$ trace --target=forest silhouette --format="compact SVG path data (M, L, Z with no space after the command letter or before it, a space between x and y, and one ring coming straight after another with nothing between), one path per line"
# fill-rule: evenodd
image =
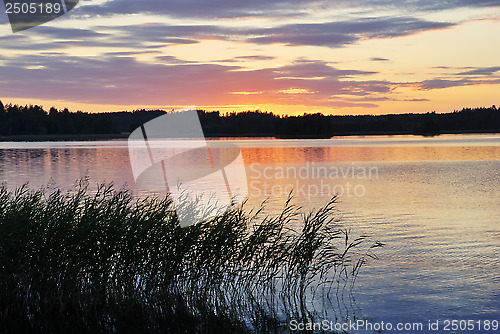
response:
M386 135L409 134L432 136L444 133L500 133L500 110L494 105L490 107L466 108L448 113L429 112L420 114L411 113L407 114L340 116L327 116L318 113L293 116L276 115L270 112L253 111L224 113L217 111L197 110L205 135L209 137L222 136L239 136L289 138L329 138L333 136L356 135ZM125 136L144 123L167 113L163 110L140 110L102 113L72 112L65 108L61 110L52 107L48 111L37 105L27 105L23 106L10 104L4 105L0 100L0 139L7 140L29 136L36 137L65 135L69 138L84 135L108 135L116 138Z

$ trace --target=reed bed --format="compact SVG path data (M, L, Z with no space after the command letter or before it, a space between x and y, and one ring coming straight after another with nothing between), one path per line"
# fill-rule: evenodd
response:
M315 300L326 300L352 284L361 267L380 243L367 244L366 236L350 240L349 234L334 217L335 198L321 208L304 215L290 197L278 215L264 215L262 209L246 211L242 205L212 220L186 228L180 228L171 198L134 199L130 191L114 189L112 185L99 185L96 191L89 191L89 185L82 182L75 190L67 193L57 190L29 190L26 186L13 191L0 186L0 333L6 333L284 333L290 319L310 320L317 316Z

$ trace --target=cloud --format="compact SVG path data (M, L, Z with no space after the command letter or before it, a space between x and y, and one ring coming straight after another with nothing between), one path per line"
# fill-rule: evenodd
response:
M311 24L290 24L268 29L256 29L245 32L251 35L261 35L258 37L251 37L246 40L259 44L272 44L277 43L294 46L298 45L340 47L353 43L361 39L380 38L390 38L410 35L428 30L432 30L448 28L454 26L454 23L429 21L408 17L388 17L384 18L368 18L345 21L340 21Z
M457 8L472 7L485 7L500 6L500 0L450 0L442 1L420 0L403 0L396 2L392 0L338 0L334 1L322 0L275 0L271 1L259 0L248 1L244 0L233 0L229 2L222 0L213 0L209 1L203 0L143 0L139 1L131 0L111 0L102 4L81 6L76 8L73 15L104 15L125 14L148 13L178 17L205 18L230 18L253 17L263 17L275 19L291 16L306 16L313 12L319 12L327 10L336 10L349 9L355 11L365 11L376 10L385 12L395 10L402 12L414 14L418 11L438 11Z
M103 55L108 56L114 56L118 57L123 56L134 56L144 54L157 54L160 52L155 50L150 50L148 51L122 51L112 52L108 52Z
M457 75L461 75L480 76L488 76L492 75L497 72L500 71L500 66L493 66L491 67L482 67L476 68L472 70L457 73Z
M396 10L409 13L439 11L461 8L470 8L493 7L500 6L500 0L447 0L443 1L425 0L403 0L396 2L392 0L337 0L336 4L340 3L343 7L354 8L364 8L375 9L383 11L392 10Z
M294 16L302 14L305 15L308 9L327 4L329 1L293 0L276 0L272 1L260 0L246 1L248 0L233 0L230 2L223 0L213 0L209 1L203 0L145 0L141 1L129 0L111 0L103 4L82 6L75 11L75 15L104 15L125 14L148 13L180 17L213 18L267 17L269 16L278 17Z
M420 83L418 83L419 88L423 90L441 89L446 88L461 86L470 85L473 83L468 79L453 80L443 79L433 79L429 80L426 80Z
M101 38L110 35L106 33L100 32L95 30L78 28L79 29L71 28L65 28L49 26L40 26L36 28L36 34L40 36L49 38L53 40L67 39L78 40L83 40L91 38Z
M24 56L6 60L4 66L0 66L0 88L4 96L15 97L29 97L35 99L61 99L80 103L148 105L210 105L278 103L291 105L300 104L337 106L340 99L334 96L341 94L346 95L367 96L374 92L390 91L390 83L375 82L357 82L350 77L371 75L372 72L353 70L340 70L332 67L321 61L302 61L287 66L266 68L257 70L247 70L239 66L231 66L212 64L193 64L178 62L176 58L164 58L168 65L139 62L134 57L73 57L53 56ZM236 92L258 93L250 97ZM320 75L321 79L309 80ZM350 101L350 106L358 103ZM305 91L309 94L297 93Z
M386 62L390 61L390 59L378 57L374 57L370 58L371 61L378 62Z
M214 61L216 63L237 63L243 61L267 61L276 59L276 57L270 56L254 55L250 55L248 56L239 56L231 58L218 60Z
M197 44L201 38L209 36L216 38L222 38L217 35L218 28L214 26L174 26L162 24L150 24L148 25L116 26L105 27L99 26L92 29L70 28L64 28L45 26L40 26L25 35L10 35L0 38L0 49L21 50L60 50L74 47L117 48L123 48L130 49L132 45L135 50L141 50L145 52L154 48L176 45Z
M443 74L439 77L434 78L415 83L406 84L409 86L415 86L421 90L428 90L449 88L454 87L487 84L496 84L500 83L500 77L494 74L500 71L500 66L480 67L461 67L439 66L435 66L434 69L443 69L448 74Z
M434 15L420 15L425 11L436 11L461 7L483 7L500 5L500 1L484 0L449 0L438 2L427 0L405 0L397 2L387 0L317 1L289 0L264 1L180 0L109 0L98 6L87 1L63 18L68 23L67 28L52 26L40 26L26 33L0 37L0 52L8 49L8 55L0 63L0 88L4 96L30 97L44 99L64 99L79 102L111 104L186 105L225 105L271 103L310 105L375 107L379 101L395 101L389 94L398 87L409 86L427 90L495 82L496 78L488 78L500 70L500 66L460 68L442 67L444 73L427 75L428 80L406 84L384 81L381 72L334 67L331 62L307 59L285 60L288 52L283 48L278 51L264 45L307 46L341 48L370 39L387 39L413 35L423 32L454 27L458 23L434 21L423 17L442 17ZM205 41L227 41L235 46L228 55L218 54L221 60L187 61L169 54L170 48L161 48L178 45L196 45ZM124 15L109 21L114 23L84 28L71 28L71 19L100 15L116 15ZM127 24L127 14L151 13L151 24ZM70 56L72 47L85 47L94 57ZM279 60L286 66L273 65L256 70L245 67L253 61L271 65ZM375 62L390 62L389 58L365 56L361 58ZM219 18L237 18L258 17L262 20L219 20ZM374 53L391 56L377 48ZM186 19L185 21L171 20L172 17ZM344 12L347 7L349 15L339 16ZM214 20L196 21L200 17ZM164 22L186 22L179 24L168 24ZM410 98L406 101L427 101ZM287 16L294 20L281 20ZM148 53L148 57L135 57ZM90 25L97 21L89 19Z
M0 49L21 50L64 50L72 47L117 48L124 48L129 49L132 45L136 51L144 51L167 46L195 44L208 40L221 40L240 43L244 42L258 44L282 44L290 46L309 46L342 47L359 41L363 39L384 38L390 38L410 35L424 31L452 27L453 23L427 21L409 17L385 17L383 18L369 18L320 23L309 23L287 24L269 28L240 27L236 28L227 26L207 25L170 25L162 23L150 24L140 24L125 26L97 26L91 29L73 28L63 28L47 26L38 27L27 35L11 35L0 38ZM235 60L270 60L268 55L236 57Z
M309 33L306 30L299 35L295 35L289 32L279 34L278 32L272 33L271 30L267 36L263 37L250 38L247 41L258 44L284 44L288 46L300 46L298 45L339 47L351 44L358 40L355 36L351 36L343 34L322 32L321 34Z
M193 64L198 62L192 61L183 60L173 56L158 56L154 58L162 63L167 64Z
M482 80L474 80L467 78L463 78L455 80L447 79L433 79L422 81L423 82L412 84L423 90L428 90L449 88L453 87L466 86L488 84L500 84L500 79L496 77L486 78Z
M327 65L327 63L322 61L299 61L295 63L290 65L280 67L274 70L275 73L282 77L303 78L315 78L319 77L330 78L339 78L358 75L370 75L378 72L367 71L351 70L340 70Z
M242 56L236 57L233 59L240 60L256 60L261 61L272 60L276 58L277 57L270 56L256 55L253 55L249 56Z

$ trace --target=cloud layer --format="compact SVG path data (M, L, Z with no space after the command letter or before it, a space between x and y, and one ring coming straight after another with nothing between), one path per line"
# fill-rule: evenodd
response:
M464 8L487 8L500 6L500 0L450 0L438 2L427 0L409 0L397 2L386 0L317 1L289 0L266 1L178 0L107 0L97 5L90 1L83 1L69 14L51 24L38 27L22 34L4 34L0 39L0 88L3 96L74 101L83 103L133 105L207 105L270 104L311 106L374 108L389 101L430 102L417 92L440 91L447 88L499 83L500 66L478 60L476 64L469 61L461 67L440 63L432 63L433 73L422 75L423 69L406 64L403 71L398 53L404 51L404 45L396 49L359 48L357 59L337 58L337 52L381 41L403 40L421 34L452 30L462 26L466 22L445 14L439 20L437 13ZM213 52L214 45L222 48L216 56L208 57L206 50ZM414 91L416 95L401 93L404 89ZM182 48L191 48L189 54Z

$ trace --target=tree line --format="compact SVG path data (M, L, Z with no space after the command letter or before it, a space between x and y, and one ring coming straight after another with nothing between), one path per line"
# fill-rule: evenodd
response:
M0 136L6 136L29 135L58 135L63 134L67 135L88 134L116 134L120 133L119 127L112 119L105 115L80 112L71 112L66 108L59 110L53 107L46 111L41 106L35 105L30 105L22 106L9 104L5 105L0 100Z
M295 116L281 116L268 112L254 111L223 113L216 111L197 110L205 136L265 136L283 138L327 138L338 135L416 134L423 135L436 135L442 133L500 133L500 110L494 105L490 107L466 108L448 113L402 114L345 116L327 116L318 113ZM4 137L28 135L126 135L145 123L168 112L163 110L141 110L101 113L71 112L67 108L60 110L53 107L47 111L37 105L28 105L22 106L9 104L5 105L0 101L0 136Z

